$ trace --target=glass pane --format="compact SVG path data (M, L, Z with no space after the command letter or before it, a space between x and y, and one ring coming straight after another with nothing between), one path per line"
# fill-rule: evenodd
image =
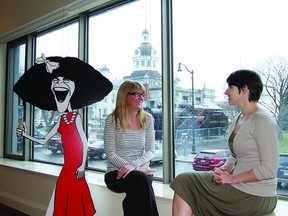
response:
M74 22L69 25L57 29L41 35L37 36L36 41L36 58L41 56L42 52L46 57L53 56L60 56L64 57L68 56L73 57L78 57L78 32L79 26L78 22ZM46 144L42 145L32 141L33 159L36 160L60 164L64 164L63 152L61 139L59 133L56 133ZM58 111L52 111L42 110L34 106L34 113L33 132L35 137L40 138L44 137L48 131L50 131L54 124L58 121L59 115Z
M161 68L161 21L160 17L161 13L159 0L141 0L126 5L89 18L89 37L88 41L89 59L89 64L96 68L112 82L114 87L111 93L102 101L89 106L88 115L88 132L89 140L93 140L92 144L87 148L90 155L88 162L88 167L105 170L107 165L101 144L97 147L94 142L99 143L103 143L103 128L106 117L112 112L115 106L117 90L122 82L128 79L137 81L141 83L145 86L147 93L147 97L143 103L143 107L150 112L161 110L162 97ZM157 131L157 128L161 127L162 122L155 122L156 138L157 142L161 147L157 152L161 158L151 165L158 170L154 176L158 177L162 177L162 131Z
M22 127L22 123L24 119L24 107L23 102L13 91L13 86L18 80L24 72L25 68L25 52L26 44L20 44L9 48L8 53L8 74L7 72L8 79L7 92L11 92L11 94L8 94L6 103L7 109L11 111L6 113L6 129L5 133L7 134L5 144L5 154L19 155L23 156L24 150L24 141L22 137L16 137L16 128Z
M33 155L33 159L36 160L56 163L63 164L64 162L62 145L61 138L59 133L58 133L52 137L47 143L43 145L39 144L36 142L32 142ZM60 115L57 111L50 111L42 110L36 107L34 107L34 127L33 133L34 131L34 137L39 138L43 138L51 129L56 122L57 122Z
M278 139L280 152L288 151L287 140L287 112L287 102L282 98L286 98L288 70L287 64L288 60L288 46L287 41L288 31L284 28L288 15L285 11L285 3L281 1L252 1L198 1L185 0L181 1L173 1L173 21L174 69L175 85L174 89L175 111L175 146L178 154L176 161L176 175L185 171L192 171L194 157L202 150L221 148L227 148L227 130L238 111L236 107L229 107L224 92L226 88L226 78L230 73L239 69L250 69L260 71L265 88L260 104L274 115L282 132L282 136ZM282 183L278 190L279 194L288 194L287 183Z
M78 57L78 50L79 24L78 22L74 22L72 23L64 26L60 28L57 28L54 30L37 36L36 41L36 57L40 57L42 53L44 53L46 57L53 56L60 56L64 57L67 56L74 57Z

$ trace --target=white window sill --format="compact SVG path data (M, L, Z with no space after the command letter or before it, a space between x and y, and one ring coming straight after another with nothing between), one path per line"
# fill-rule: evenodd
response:
M62 168L62 166L37 162L29 161L22 161L10 159L2 158L0 158L0 164L6 166L28 171L31 172L35 172L41 174L53 176L59 176L59 174ZM153 184L155 195L158 199L170 200L174 199L173 198L174 191L170 188L168 184L164 184L160 182L154 181ZM92 171L86 170L85 176L88 184L106 187L106 185L104 181L104 173L100 173Z
M21 161L3 158L0 158L0 165L28 171L29 172L34 172L45 175L56 176L54 177L58 177L62 167L57 165L47 164L38 162L26 161ZM155 194L157 200L163 200L164 202L168 201L172 206L172 201L174 192L169 186L168 184L164 184L160 182L154 181L153 186ZM86 180L89 185L94 185L94 186L106 188L106 185L104 181L104 174L91 171L86 171ZM268 216L287 216L287 208L288 198L284 197L279 198L277 206L273 213Z

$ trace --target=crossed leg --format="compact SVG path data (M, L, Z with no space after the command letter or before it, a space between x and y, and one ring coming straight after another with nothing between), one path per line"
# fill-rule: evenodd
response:
M174 194L172 210L172 215L175 216L193 216L193 213L191 207L179 196L175 193Z

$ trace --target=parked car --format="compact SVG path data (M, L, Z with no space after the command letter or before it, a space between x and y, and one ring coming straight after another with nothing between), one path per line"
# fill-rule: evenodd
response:
M199 171L206 171L213 170L214 168L222 166L226 161L231 154L230 150L226 149L209 149L205 150L201 150L194 158L192 165L194 170Z
M62 154L64 153L61 139L60 137L52 137L48 142L48 149L52 151L51 152L56 154L59 150Z
M100 159L105 160L106 158L106 154L104 150L104 141L99 139L98 139L91 141L92 140L88 140L88 156L91 160L92 159L96 157Z
M277 172L277 178L278 186L281 187L282 183L288 183L288 152L284 153L280 153L279 156L279 166Z
M159 142L155 142L155 150L154 157L150 160L150 164L152 165L158 163L162 163L163 161L163 152L162 147L163 143ZM177 153L175 149L175 158L177 157Z
M23 147L23 143L24 139L23 141L23 136L19 136L18 138L17 136L17 150L21 150ZM46 133L37 130L35 131L34 132L34 137L37 138L43 138L45 134ZM36 145L40 143L34 142L33 143L33 144L37 144Z

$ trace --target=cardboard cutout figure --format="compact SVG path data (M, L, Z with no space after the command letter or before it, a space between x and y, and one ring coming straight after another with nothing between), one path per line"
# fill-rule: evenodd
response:
M67 215L76 216L92 216L96 213L88 186L85 177L85 166L87 155L87 149L88 143L83 128L81 118L76 109L82 108L101 100L112 90L112 83L93 67L77 58L69 57L51 57L47 58L42 54L41 58L37 58L37 63L24 73L23 75L14 86L14 92L23 100L43 110L54 110L62 113L58 121L44 137L39 139L31 136L27 133L25 122L23 124L23 128L17 128L17 135L25 137L32 141L44 144L53 136L58 132L61 134L61 138L64 151L64 164L57 181L56 187L51 198L54 202L50 203L46 215L50 215L49 208L53 208L53 215L62 216Z

